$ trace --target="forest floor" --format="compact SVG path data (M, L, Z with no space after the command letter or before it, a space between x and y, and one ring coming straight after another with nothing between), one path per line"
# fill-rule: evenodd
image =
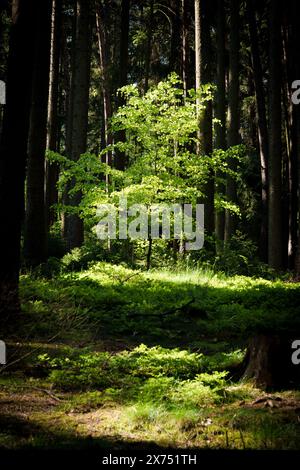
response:
M138 445L154 445L176 448L226 449L300 449L300 392L292 383L286 390L262 391L239 379L248 338L262 329L282 329L299 320L300 284L277 280L256 279L247 277L228 277L210 272L157 270L147 273L105 263L98 263L86 271L55 274L23 274L21 281L22 311L17 328L7 334L8 364L0 369L0 449L92 448L98 446L117 449Z

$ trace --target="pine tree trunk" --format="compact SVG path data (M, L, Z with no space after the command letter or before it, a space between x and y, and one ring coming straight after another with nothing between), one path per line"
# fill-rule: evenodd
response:
M128 52L129 30L129 22L130 0L122 0L121 11L121 19L120 42L119 71L118 89L126 85L127 85L128 63ZM122 171L126 168L127 162L125 153L117 149L115 152L115 168ZM116 134L115 139L116 142L124 142L126 138L125 131L121 130ZM123 98L119 95L117 102L118 107L123 105ZM147 76L147 69L144 74Z
M267 187L268 146L268 134L265 101L265 93L263 83L263 76L258 43L258 37L256 25L255 10L255 6L253 0L248 0L247 5L247 14L249 26L251 53L255 90L257 121L260 158L261 190L261 222L260 245L260 255L262 260L266 262L267 260L267 234L268 212Z
M145 52L145 81L144 90L145 94L148 91L149 85L150 65L151 63L152 43L152 27L154 8L154 1L150 0L149 14L147 24L147 44Z
M189 54L188 35L188 27L187 10L188 6L187 4L187 0L181 0L181 58L181 75L183 84L184 96L185 97L187 96L188 84L188 58Z
M199 90L202 85L210 83L212 79L211 66L211 44L210 21L206 3L199 0L195 0L195 40L196 84L196 89ZM210 156L212 152L212 104L209 100L204 110L198 111L199 126L198 141L198 147L197 151L201 159L201 155ZM207 235L212 235L214 231L214 177L213 172L209 169L208 181L202 189L204 194L203 202L204 206L205 231Z
M268 196L269 200L268 223L268 261L270 266L275 269L280 269L282 266L282 240L281 191L281 167L282 163L281 158L281 18L280 3L270 2L269 11L270 48L269 53L270 67L269 90L269 162L268 171L269 179Z
M111 96L109 84L108 70L107 41L105 28L104 21L104 16L100 9L96 12L96 23L98 42L100 64L101 78L101 84L103 100L103 109L104 131L104 147L109 146L112 142L112 136L109 127L109 121L111 117L112 113ZM111 151L107 151L105 157L105 163L110 166L112 165L112 156ZM108 175L106 178L106 186L108 191L109 182Z
M2 323L13 314L19 312L18 287L20 260L21 225L24 213L24 193L25 171L27 156L27 146L31 93L32 89L33 51L35 46L36 4L35 0L13 0L12 11L13 11L8 60L6 102L3 121L3 129L0 144L0 194L1 216L4 222L1 226L0 262L0 317Z
M275 388L299 385L300 378L297 366L292 363L292 352L293 354L292 344L295 338L299 338L295 331L294 333L282 335L277 334L260 334L252 338L250 341L245 360L245 371L243 377L244 380L249 380L253 382L255 386L265 389L271 389Z
M170 39L170 45L169 68L169 73L173 72L180 73L180 57L178 53L180 46L180 31L181 27L180 16L180 2L177 0L171 0L170 8L171 6L170 19L171 30Z
M300 279L300 105L293 105L293 132L292 136L293 140L293 165L295 170L293 173L294 184L292 186L296 188L295 195L295 206L293 206L296 214L295 226L296 234L298 230L298 236L295 249L296 250L294 271L297 279ZM293 70L294 76L300 79L299 43L300 39L300 6L299 1L293 0L291 13L292 17L292 50Z
M216 105L216 117L220 122L216 128L216 148L225 150L226 146L226 90L225 75L226 71L225 62L225 17L224 0L218 0L217 7L217 26L216 30L217 52L217 76ZM225 213L223 209L216 212L215 218L217 245L217 250L222 248L224 239L225 219ZM220 195L224 195L225 189L224 184L220 183L217 189ZM218 172L217 177L221 178L223 177L222 173Z
M46 237L46 220L44 187L45 177L45 157L47 130L47 115L49 80L50 29L51 7L51 0L44 1L43 4L39 3L37 7L39 20L37 28L37 44L34 52L35 56L33 79L32 102L31 106L30 125L28 147L28 158L27 179L26 202L25 222L24 233L24 254L27 264L31 266L35 266L45 261L47 248Z
M230 24L229 47L229 72L228 95L228 147L234 146L240 144L239 127L239 58L239 49L240 45L239 30L239 10L240 2L237 0L230 0ZM226 209L225 218L225 242L229 241L234 233L236 228L236 216ZM229 175L227 176L226 195L228 201L235 203L237 199L236 188L236 181ZM234 171L236 168L236 164L233 160L229 162L230 169Z
M60 67L61 45L60 34L61 36L62 14L62 0L52 0L51 40L50 71L49 91L48 112L47 143L47 149L55 152L59 152L58 140L59 126L58 118L59 98L59 85ZM58 195L57 184L59 173L59 168L57 164L46 162L46 216L47 230L52 226L56 219L55 212L52 207L54 205L58 203Z
M69 158L76 162L82 154L86 151L87 139L88 115L89 94L90 72L90 11L91 7L90 0L77 0L76 31L74 57L72 61L71 98L71 111L69 131L70 134L68 138L69 146ZM67 216L66 230L67 244L68 250L81 246L84 240L83 223L82 219L76 214L71 214ZM70 206L78 207L81 201L81 191L75 194L67 197L67 201ZM69 186L69 191L74 185L74 180Z

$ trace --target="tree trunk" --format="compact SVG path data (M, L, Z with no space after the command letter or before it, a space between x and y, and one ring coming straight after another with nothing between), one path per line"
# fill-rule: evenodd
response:
M187 10L188 6L187 4L187 0L181 0L181 18L182 16L181 25L181 73L184 93L184 97L187 97L188 83L188 58L189 54L188 35L188 29Z
M272 335L260 334L251 339L247 352L245 360L246 368L242 379L253 381L254 385L261 388L266 389L282 387L299 384L299 374L297 368L292 361L292 355L293 351L292 346L293 341L297 335L294 333L290 335Z
M228 94L228 147L234 146L240 144L239 127L239 58L239 49L240 45L239 30L239 10L240 2L237 0L230 0L230 24L229 47L229 71ZM224 238L226 243L230 240L235 231L236 225L236 216L226 209L225 218L225 234ZM235 203L237 199L235 180L230 176L227 176L226 195L228 201ZM236 163L230 160L229 165L230 169L234 171L236 168Z
M3 129L0 144L0 199L2 220L6 222L1 225L0 262L0 317L2 322L12 314L19 311L18 286L20 259L21 224L23 219L24 209L24 193L25 171L27 156L27 145L31 94L32 88L33 52L35 45L36 11L36 2L32 0L14 0L12 7L13 12L10 38L7 77L7 89L5 110L3 120Z
M107 41L105 28L104 23L104 16L100 9L96 12L96 23L98 42L100 64L101 80L101 84L103 100L103 108L104 130L104 147L109 146L112 142L112 137L111 133L109 129L109 121L111 117L112 113L111 99L110 95L109 80L107 69L108 65L107 48ZM112 165L112 156L111 151L107 151L105 157L105 163L110 166ZM109 181L108 176L106 176L106 186L108 192Z
M90 0L77 0L76 30L74 58L72 62L71 97L71 115L69 131L72 137L68 139L70 147L68 156L74 161L77 161L82 154L86 151L87 139L88 115L90 72L90 11L91 7ZM82 219L76 214L71 214L67 216L66 230L68 250L81 246L84 240L83 225ZM81 201L81 192L78 192L74 195L67 197L67 201L70 206L78 207ZM73 181L69 186L69 191L74 185Z
M255 88L256 108L257 117L258 133L260 157L261 191L261 222L260 245L260 256L263 261L267 262L267 230L268 216L267 185L268 148L268 134L265 101L265 93L263 83L263 75L261 62L260 58L258 38L255 14L255 6L253 0L248 0L247 5L247 14L249 26L252 65L253 71L253 76Z
M195 0L195 38L196 86L196 90L199 90L201 86L212 81L211 66L211 44L210 21L207 9L207 4L199 0ZM199 155L210 156L212 152L212 104L210 100L203 111L198 109L199 128L198 139L198 147L197 151ZM202 189L204 194L203 202L204 206L205 231L208 235L212 235L214 230L214 176L212 170L209 170L208 181Z
M226 90L225 75L226 71L225 62L225 15L224 0L218 0L217 7L217 26L216 31L217 53L217 82L215 116L220 122L216 127L216 141L215 139L216 148L225 150L226 146ZM225 213L223 209L216 212L215 219L216 227L217 249L222 248L224 239L225 219ZM217 189L219 194L223 195L225 191L224 184L220 183ZM223 178L224 174L218 172L216 177Z
M152 27L154 8L154 1L150 0L149 14L147 24L147 44L145 54L145 81L144 90L145 94L148 91L149 85L150 65L151 63L152 43Z
M56 152L60 151L58 144L59 123L58 120L59 94L59 79L61 48L61 40L60 40L62 20L62 0L52 0L51 40L50 71L49 91L48 112L47 147L47 149ZM52 207L54 205L58 203L58 195L57 184L59 173L59 168L57 164L46 161L46 214L47 230L52 226L56 219L55 212Z
M46 237L46 220L44 187L45 175L45 157L47 130L47 115L49 80L50 31L51 5L51 0L45 0L42 5L40 2L37 6L39 20L37 34L37 42L35 51L33 79L32 101L31 108L28 153L26 204L24 236L24 254L27 264L31 266L35 266L45 261L47 248Z
M122 0L121 13L121 20L120 43L119 72L119 76L118 87L121 88L127 84L128 64L128 53L129 31L129 22L130 0ZM127 163L125 153L117 149L115 152L115 168L122 171L126 168ZM126 138L125 131L121 130L116 134L115 139L116 143L117 141L124 142ZM123 105L123 98L119 95L117 102L118 107ZM148 71L145 71L146 76Z
M296 214L298 218L296 217L298 233L295 261L295 273L297 278L300 279L300 105L293 105L293 142L294 166L296 170L293 175L294 177L294 186L298 189ZM300 8L299 1L293 0L292 3L292 43L293 47L292 51L292 55L294 67L294 76L300 79L299 43L300 39Z
M179 76L180 70L180 57L178 53L180 49L180 31L181 27L180 16L180 2L177 0L171 0L171 13L170 17L171 31L170 45L169 68L169 73L176 72Z
M268 169L269 181L268 194L269 200L268 223L268 261L270 266L275 269L280 269L282 265L282 251L281 196L281 167L282 163L281 158L281 13L279 3L270 2L269 20L270 42L269 56L270 60L269 97L269 164Z

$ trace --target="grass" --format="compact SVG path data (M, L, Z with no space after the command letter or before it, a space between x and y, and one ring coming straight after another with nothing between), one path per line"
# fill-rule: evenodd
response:
M299 326L300 284L237 276L229 278L211 271L183 271L153 270L148 273L100 262L85 271L57 274L53 277L24 274L21 280L22 314L17 329L7 333L10 364L0 370L0 422L3 426L0 435L0 448L38 447L75 447L97 445L128 445L139 442L179 447L259 449L299 449L299 420L300 396L298 390L280 391L271 396L238 379L248 337L259 331L285 331Z

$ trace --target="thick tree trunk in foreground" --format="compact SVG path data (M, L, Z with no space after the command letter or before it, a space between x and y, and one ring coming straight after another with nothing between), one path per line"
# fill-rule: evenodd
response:
M13 11L8 64L6 101L0 147L0 201L2 222L1 227L0 260L0 317L2 322L12 314L19 311L18 288L20 261L20 250L21 226L24 210L24 192L25 170L27 155L27 141L28 135L30 103L32 87L32 52L34 48L35 36L35 18L36 3L32 0L14 0L13 5Z
M246 367L244 372L243 379L252 381L258 387L266 389L270 389L280 387L285 387L289 385L295 385L299 384L300 374L298 370L299 366L293 364L292 359L293 350L292 345L294 339L298 338L297 333L289 335L274 335L260 334L253 338L250 342L245 360Z
M295 261L295 273L297 278L300 279L300 105L293 105L293 150L295 154L295 160L296 174L294 175L296 186L298 190L297 201L297 205L298 219L297 224L298 234ZM300 79L299 45L300 37L300 5L298 0L293 0L292 5L293 6L292 13L292 36L293 50L294 74L297 79Z
M50 33L51 5L51 0L44 0L43 4L40 1L36 7L38 12L37 39L34 61L33 84L28 151L27 187L26 196L26 211L24 235L24 253L26 261L29 265L35 266L46 260L47 243L45 198L44 186L45 178L45 157L47 133L47 116L49 81Z

